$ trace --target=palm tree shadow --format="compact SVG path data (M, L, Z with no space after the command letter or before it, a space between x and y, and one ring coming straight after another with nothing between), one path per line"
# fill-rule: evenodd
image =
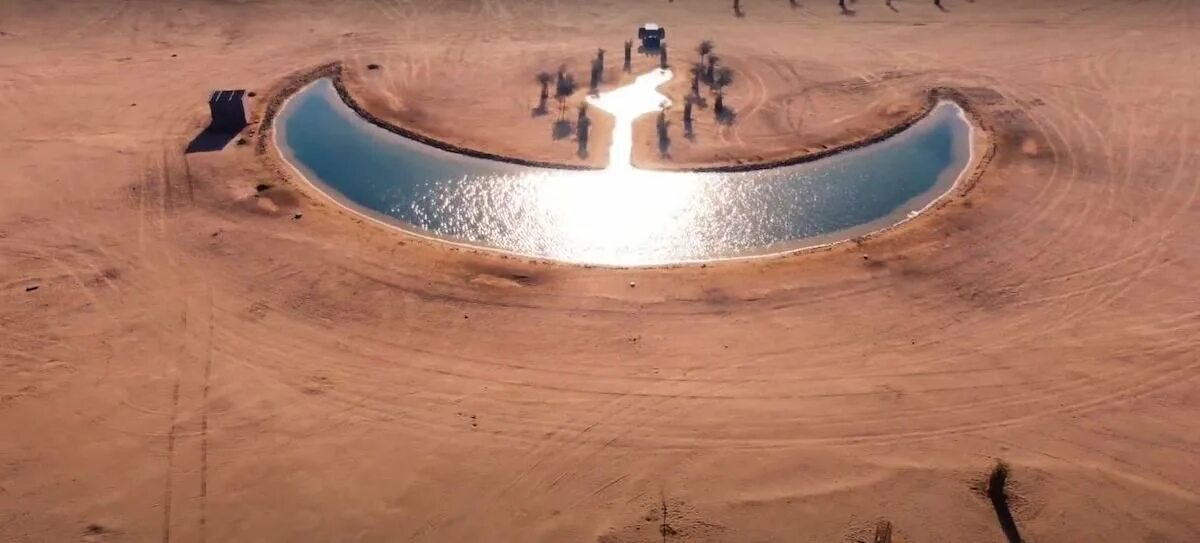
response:
M569 120L561 119L555 122L552 127L552 137L555 141L564 139L570 136L573 130L572 124Z
M992 504L1006 539L1010 543L1022 543L1023 541L1011 511L1008 495L1005 488L1009 474L1009 467L1005 462L998 461L989 477L986 488L987 495Z
M737 114L735 110L725 105L719 112L716 112L715 117L716 121L720 124L728 126L734 124L737 118Z

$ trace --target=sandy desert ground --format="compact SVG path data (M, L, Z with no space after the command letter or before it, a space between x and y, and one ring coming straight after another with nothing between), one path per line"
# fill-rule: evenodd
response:
M920 117L927 109L928 89L938 86L938 74L883 67L867 76L849 64L822 56L788 55L762 49L763 40L751 33L715 43L718 65L733 70L733 82L725 93L726 110L733 118L719 120L714 112L715 96L709 84L701 84L702 102L694 107L692 132L684 132L683 106L691 93L691 69L700 59L695 47L703 40L730 35L731 28L710 24L672 27L668 33L674 79L660 89L674 104L667 111L671 143L664 154L658 146L655 114L642 117L637 123L634 163L642 167L674 170L786 161L862 141ZM576 138L553 134L557 120L574 121L577 107L589 92L590 66L598 48L606 49L604 77L597 90L603 92L632 82L636 76L659 67L659 57L634 51L629 71L623 71L623 43L638 23L632 23L604 32L571 33L548 42L523 44L519 55L507 48L481 46L457 56L418 63L402 51L398 54L370 53L344 60L343 81L350 96L380 120L456 146L538 162L605 167L612 126L611 117L593 110L589 153L580 157ZM538 73L556 74L561 66L578 83L578 91L558 103L551 82L548 107L539 109ZM778 47L796 46L794 37ZM497 89L511 89L507 95L497 96ZM513 138L514 131L526 136Z
M957 1L942 12L922 1L857 1L854 16L840 16L834 2L745 0L741 19L723 1L539 0L8 1L0 9L0 541L733 541L871 541L878 521L891 522L895 541L1005 541L994 510L978 488L998 458L1012 466L1010 490L1015 520L1026 541L1200 541L1200 242L1199 4L1185 0ZM213 88L251 88L258 113L286 77L326 62L380 63L380 79L407 72L411 85L380 97L426 96L430 131L464 120L456 133L484 144L503 133L480 119L495 114L525 121L538 89L527 72L560 58L587 58L598 45L613 51L646 19L660 22L683 44L711 37L741 73L730 98L746 123L708 133L682 161L722 160L817 146L874 126L913 90L935 85L964 89L993 125L997 153L970 192L897 231L827 251L747 262L665 269L589 269L453 249L364 222L278 174L252 144L187 156L181 151L207 122L206 94ZM511 141L550 138L543 120L511 127Z

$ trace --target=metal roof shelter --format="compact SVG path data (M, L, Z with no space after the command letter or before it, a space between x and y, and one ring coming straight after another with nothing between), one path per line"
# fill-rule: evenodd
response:
M246 105L246 90L219 90L213 92L209 100L210 109L212 120L209 130L220 132L229 132L236 133L249 124L249 109Z
M638 28L638 37L642 42L643 48L648 49L656 49L660 47L663 40L665 40L666 32L664 28L655 23L647 23Z

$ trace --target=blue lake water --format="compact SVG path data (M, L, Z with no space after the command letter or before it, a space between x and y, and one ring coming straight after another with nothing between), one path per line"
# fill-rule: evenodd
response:
M949 191L970 161L970 126L959 106L945 101L907 130L885 141L808 163L750 172L722 173L657 172L638 170L569 171L527 167L452 154L393 134L364 121L340 100L329 80L320 80L297 93L279 113L275 140L284 155L308 180L341 202L365 214L420 234L514 253L571 262L610 265L654 265L756 255L811 246L846 239L900 222Z

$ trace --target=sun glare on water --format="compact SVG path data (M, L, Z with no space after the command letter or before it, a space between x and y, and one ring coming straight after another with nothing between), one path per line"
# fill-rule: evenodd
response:
M612 115L615 119L609 165L604 171L581 173L548 173L545 179L533 181L533 200L551 228L547 229L561 237L554 244L563 259L595 258L597 249L603 251L608 262L632 264L644 261L646 255L639 253L656 240L668 239L685 240L701 206L703 183L697 182L696 176L636 170L632 167L633 123L640 116L658 111L670 105L670 100L656 89L672 78L672 71L661 69L639 76L634 83L587 99L590 104ZM589 247L587 254L571 254L571 248Z
M530 180L534 204L546 222L539 231L552 232L559 238L550 243L559 259L584 261L598 259L615 264L636 264L646 261L645 247L660 247L663 241L670 240L674 246L689 245L688 239L704 206L704 184L687 174L650 172L623 168L614 168L597 172L547 174L558 179Z

